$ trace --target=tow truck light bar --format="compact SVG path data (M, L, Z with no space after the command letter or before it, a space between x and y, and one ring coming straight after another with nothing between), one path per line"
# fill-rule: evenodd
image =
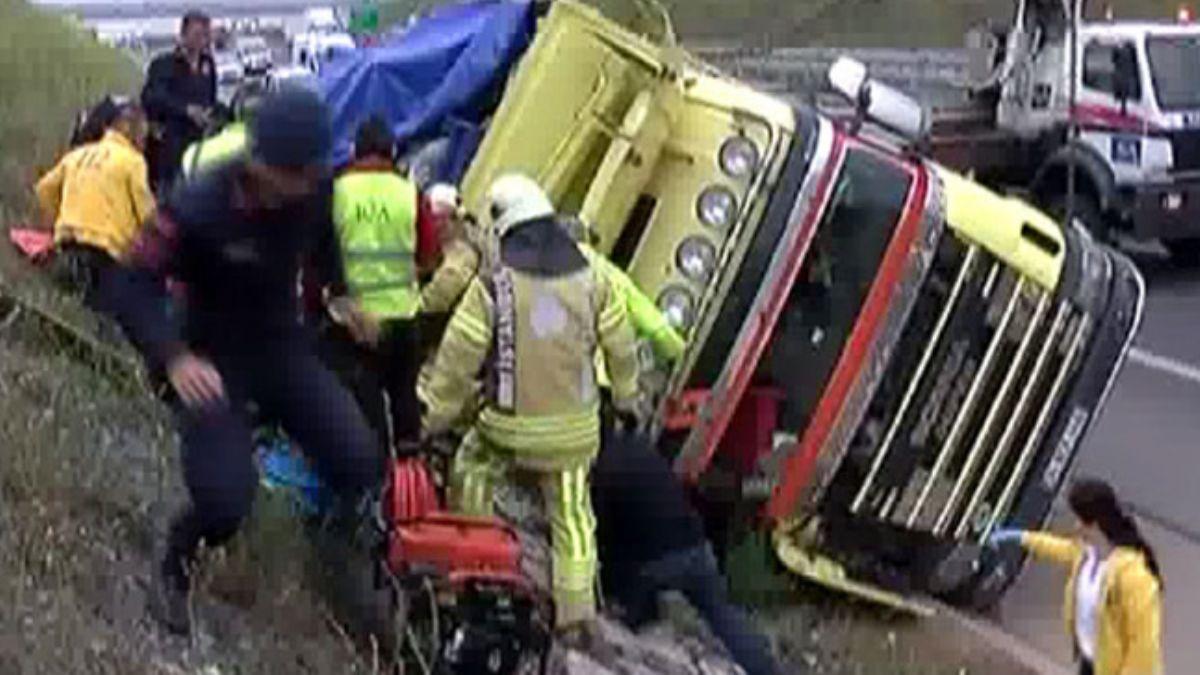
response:
M828 76L831 87L855 105L857 116L873 121L913 142L923 140L929 132L929 118L924 108L917 102L896 89L870 78L867 67L863 63L847 57L840 57L830 68Z

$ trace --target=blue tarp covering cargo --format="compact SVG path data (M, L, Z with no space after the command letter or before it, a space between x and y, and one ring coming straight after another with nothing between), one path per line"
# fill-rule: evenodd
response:
M335 159L339 164L349 160L355 128L371 114L384 114L401 142L418 141L451 134L452 127L472 126L485 120L495 106L508 73L530 42L535 22L533 4L528 0L485 0L442 7L403 30L388 36L380 46L364 49L331 62L321 75L321 89L332 110L337 141Z

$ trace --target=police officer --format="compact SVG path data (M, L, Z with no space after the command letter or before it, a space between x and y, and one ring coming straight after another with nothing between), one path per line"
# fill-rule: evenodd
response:
M174 50L157 56L150 64L142 94L142 103L155 129L148 152L153 185L158 194L164 194L179 172L181 157L188 145L200 139L216 114L217 92L215 62L210 52L211 40L211 19L201 12L191 11L183 16L178 44Z
M346 322L354 338L367 352L366 356L381 376L381 384L388 397L393 442L410 445L419 443L421 425L416 390L422 354L417 321L420 304L418 268L436 253L436 231L415 185L397 172L394 162L395 140L384 118L371 116L356 132L354 161L334 183L333 218L344 262L347 292L362 309L363 322ZM385 432L389 425L366 407L378 429ZM333 307L336 320L339 307Z
M452 470L451 501L456 508L475 515L491 513L494 485L510 467L537 475L551 525L556 624L568 641L594 636L596 555L595 528L588 487L588 472L599 446L599 397L593 355L597 345L605 352L616 405L626 411L636 410L637 362L635 341L624 306L605 278L590 263L560 224L546 195L534 181L520 174L500 177L488 192L489 214L499 243L495 255L471 284L452 317L437 357L427 392L426 430L432 435L446 431L474 394L474 380L482 370L485 402L475 427L462 442Z
M173 521L154 589L152 609L172 632L189 632L188 573L201 541L217 547L233 536L250 511L258 483L252 458L250 404L257 405L260 423L280 426L313 460L324 482L342 497L340 504L350 511L380 481L383 459L354 400L316 359L312 343L298 319L296 284L300 259L325 254L329 259L317 266L336 277L339 265L330 222L331 188L327 166L332 139L328 110L313 93L290 89L264 99L252 126L249 155L179 184L134 247L130 264L107 277L105 293L119 322L154 365L163 368L181 403L178 413L184 478L191 504ZM186 290L187 324L178 327L167 313L165 277L179 278Z

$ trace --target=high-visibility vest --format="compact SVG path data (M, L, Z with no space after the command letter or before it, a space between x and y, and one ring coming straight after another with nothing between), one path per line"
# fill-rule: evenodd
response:
M351 172L337 179L334 186L333 217L344 262L346 283L364 311L383 319L412 318L419 312L420 296L415 261L418 194L413 183L392 172Z
M231 159L245 151L247 143L247 131L245 123L235 122L228 125L218 134L191 144L184 153L181 164L182 174L186 179L190 179L199 171L205 168Z

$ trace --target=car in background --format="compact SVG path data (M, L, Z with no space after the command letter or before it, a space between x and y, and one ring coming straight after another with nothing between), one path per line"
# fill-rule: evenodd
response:
M216 71L218 94L218 100L228 106L234 94L245 78L245 70L239 58L234 52L227 50L222 50L214 53L214 59L216 67Z
M351 53L357 49L357 45L352 36L347 33L338 30L325 32L319 31L312 31L298 35L293 39L291 52L293 64L304 67L314 73L319 73L323 65L346 53Z
M275 92L286 86L300 86L314 91L318 90L318 78L314 72L305 67L297 65L289 65L276 68L265 76L265 84L267 92Z
M271 50L265 38L259 35L237 35L232 42L233 50L247 75L254 75L266 73L273 66L273 60Z

